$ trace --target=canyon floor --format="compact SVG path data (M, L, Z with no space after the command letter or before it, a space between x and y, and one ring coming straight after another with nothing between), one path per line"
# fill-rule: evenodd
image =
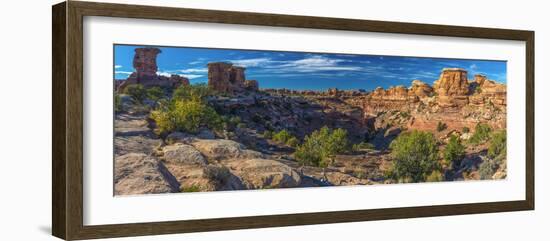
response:
M324 92L293 92L285 90L272 90L250 91L234 95L215 95L208 97L208 102L220 115L232 117L233 122L221 131L204 128L193 134L179 131L160 134L155 130L156 124L149 114L156 104L150 100L138 105L129 95L121 95L121 109L115 113L114 141L115 195L211 191L357 185L390 184L401 182L387 177L393 161L390 143L402 133L416 129L432 133L437 141L439 149L443 150L452 134L458 136L465 145L465 156L453 167L445 170L441 181L480 180L479 165L489 160L487 153L489 143L467 144L477 123L487 123L496 130L505 129L505 109L486 102L478 104L470 100L467 105L459 103L462 98L444 99L440 96L427 95L411 100L411 89L402 93L396 88L370 93L346 92L335 90ZM369 143L350 152L336 155L328 166L322 167L300 164L293 156L297 146L273 140L265 135L266 131L277 131L286 130L303 143L304 138L324 126L346 130L351 144ZM501 179L506 177L506 164L496 167L491 179ZM444 128L437 126L444 122Z

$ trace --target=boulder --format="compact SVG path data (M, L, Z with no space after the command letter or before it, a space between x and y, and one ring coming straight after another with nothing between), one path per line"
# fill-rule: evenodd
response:
M206 159L202 155L199 151L192 146L180 143L175 144L166 146L163 148L164 158L165 161L170 163L181 164L202 165L206 165L207 163Z
M162 140L149 137L145 136L141 136L115 136L114 141L114 151L116 156L118 156L130 153L137 153L150 154L155 152L157 148L162 145Z
M179 191L179 185L175 180L156 158L142 153L130 153L115 158L115 170L114 185L115 195L145 194L160 193L167 193Z
M249 189L281 188L297 187L300 183L301 179L299 174L295 172L292 168L278 161L268 159L254 158L252 159L244 159L233 161L226 163L233 173L241 179L243 184Z
M232 140L218 139L208 140L210 139L197 139L190 144L202 153L209 160L217 160L239 158L258 158L264 156L259 152L248 150L241 144Z

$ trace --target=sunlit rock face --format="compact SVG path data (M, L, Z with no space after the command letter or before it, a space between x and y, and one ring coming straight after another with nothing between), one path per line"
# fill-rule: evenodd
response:
M243 67L233 66L232 64L224 62L216 62L208 64L208 85L211 89L221 93L231 93L240 92L245 89L245 68Z
M169 76L159 75L158 73L157 58L161 51L159 48L136 48L133 61L134 72L129 77L118 84L117 87L118 92L123 92L126 87L131 84L140 84L146 87L151 87L156 86L168 88L173 88L182 85L189 85L189 79L182 76L173 74Z
M436 93L441 96L456 96L467 95L469 92L469 83L467 77L467 71L463 69L459 68L445 68L442 72L439 79L434 82L434 88Z

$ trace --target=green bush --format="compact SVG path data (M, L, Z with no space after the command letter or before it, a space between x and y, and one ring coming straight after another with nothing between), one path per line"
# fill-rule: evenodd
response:
M176 131L182 131L192 133L197 133L202 126L207 127L211 129L218 130L222 128L222 119L213 108L199 101L189 100L173 100L166 105L162 105L157 109L151 112L150 116L156 123L159 132L162 133Z
M173 99L180 100L184 100L203 101L205 97L206 97L211 94L209 89L207 85L200 83L202 84L187 85L183 85L179 87L174 91L173 95Z
M136 103L143 103L143 102L147 96L147 92L143 86L144 85L138 84L130 84L124 89L124 93L128 94Z
M272 139L273 137L273 131L267 130L266 129L263 133L263 138L268 139Z
M327 167L333 160L335 155L349 151L349 143L347 139L347 130L339 129L332 130L325 126L319 130L312 133L308 136L306 136L303 143L297 147L294 157L303 165L312 165L322 167Z
M233 116L231 117L230 117L228 121L232 126L236 126L240 124L241 124L241 118L238 116Z
M186 187L182 186L180 189L180 192L199 192L201 191L201 187L198 185L193 185L189 186L184 186Z
M299 140L295 137L290 137L292 138L289 138L286 142L287 145L292 147L296 147L300 144Z
M282 130L279 132L274 134L272 138L272 140L273 140L280 143L286 143L289 139L293 137L287 130Z
M119 94L115 94L114 99L114 109L115 111L119 111L123 109L122 108L121 98Z
M498 168L499 167L498 162L492 159L487 159L479 165L479 174L481 179L485 180L492 179L492 177Z
M489 139L491 131L492 131L491 127L487 124L483 123L478 123L475 128L475 129L474 133L470 139L470 143L475 144L483 143Z
M462 133L469 133L470 132L470 128L468 127L463 127L462 129Z
M395 179L400 180L409 180L412 182L420 182L425 180L427 176L439 168L438 157L438 151L436 141L432 133L415 130L409 132L405 132L401 134L392 142L390 146L392 150L393 164L393 168L392 173Z
M247 127L246 123L239 123L238 125L237 123L237 128L238 128L242 129Z
M426 177L426 181L429 182L440 182L444 180L444 176L443 175L440 171L436 170L434 170L431 174Z
M444 159L453 163L457 164L464 158L465 152L465 148L461 143L459 139L456 135L451 135L449 142L446 146L443 152L443 155Z
M506 154L507 147L506 146L506 131L498 131L493 134L490 143L488 150L488 157L493 158L493 159Z
M157 86L146 89L148 90L147 91L147 97L152 100L155 101L157 101L163 98L164 97L164 93L163 89Z
M446 129L447 127L447 125L446 124L442 122L438 122L437 126L436 128L438 132L440 132Z

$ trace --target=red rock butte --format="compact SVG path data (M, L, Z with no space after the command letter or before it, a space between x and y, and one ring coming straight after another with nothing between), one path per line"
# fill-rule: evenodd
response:
M151 87L155 86L169 88L173 88L182 85L189 85L189 80L182 76L173 74L169 76L158 75L157 57L162 51L157 48L136 48L133 61L134 72L125 80L118 83L117 90L119 92L123 92L126 87L131 84L140 84L146 87Z
M208 84L209 88L218 92L223 93L232 93L241 92L247 90L251 90L253 91L258 90L259 86L257 80L245 80L245 67L234 66L233 64L225 62L214 62L212 63L208 63Z

